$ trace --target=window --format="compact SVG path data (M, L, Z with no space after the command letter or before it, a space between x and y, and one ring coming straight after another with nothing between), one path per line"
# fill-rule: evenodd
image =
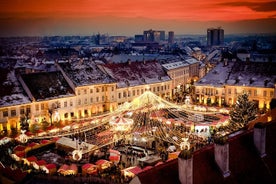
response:
M91 97L90 99L90 103L93 103L93 98Z
M267 91L263 91L263 96L266 97L267 95Z
M36 111L39 111L39 104L36 104L35 107Z
M216 94L218 94L218 90L216 90Z
M71 112L70 115L72 117L74 117L74 112Z
M86 115L88 115L88 110L86 108L84 111L85 116Z
M98 93L99 92L99 88L96 88L96 92Z
M87 104L87 98L84 99L84 104Z
M161 86L161 91L163 91L163 86Z
M123 97L125 98L127 96L125 90L123 93Z
M93 93L93 89L90 89L90 93L92 94Z
M67 107L67 101L64 102L64 107Z
M154 93L156 89L154 88L156 87L153 87L153 91Z
M251 96L251 92L252 94L251 90L248 90L248 95Z
M140 91L138 90L137 90L137 94L138 96Z
M71 100L70 102L70 106L73 106L73 102Z
M228 94L231 94L231 89L228 89Z
M270 97L273 97L273 91L270 91Z
M78 100L78 105L81 105L81 99Z
M8 111L6 110L7 111L3 111L3 117L8 117Z
M12 117L16 116L16 110L14 109L12 110L11 111L11 115Z
M257 96L257 90L254 90L254 96Z
M99 100L99 97L96 97L96 102L100 101Z
M112 87L112 91L114 91L114 87Z
M81 93L79 89L78 91L78 95L82 94Z
M22 107L20 110L20 114L22 115L26 112L25 111Z
M165 88L166 91L166 85L164 86Z
M104 87L102 87L102 92L104 92Z
M141 89L141 94L145 93L144 92L144 89Z
M68 113L65 113L64 116L64 118L68 118Z
M85 88L84 90L84 94L87 94L87 90Z
M132 95L135 96L135 90L133 90Z
M26 112L28 115L31 111L31 109L28 105Z
M157 90L159 93L160 88L158 85Z
M106 100L105 99L104 95L103 97L102 95L102 101Z
M44 110L44 104L42 102L41 106L41 110Z
M120 100L121 97L121 93L118 93L118 97Z

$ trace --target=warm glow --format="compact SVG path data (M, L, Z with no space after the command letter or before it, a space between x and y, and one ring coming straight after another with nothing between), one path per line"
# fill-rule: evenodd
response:
M134 31L129 24L136 25L136 31L142 31L145 27L156 26L161 27L162 24L169 28L180 28L184 22L190 24L195 30L195 27L202 27L202 22L210 21L204 27L209 27L212 21L216 21L214 25L219 26L224 22L231 22L247 20L255 20L275 18L276 12L276 5L275 1L267 0L258 1L254 0L246 0L241 2L229 0L211 0L207 1L203 0L191 1L174 0L170 1L164 0L155 0L151 1L145 0L122 0L118 1L110 0L72 0L68 1L64 0L26 0L22 1L14 0L0 2L0 10L1 16L0 25L5 25L4 29L12 29L12 31L26 31L29 29L34 32L38 32L41 34L46 34L51 31L61 32L72 31L67 29L72 27L75 30L90 32L99 30L103 30L107 27L114 30L106 30L106 32L119 31L124 25L126 30ZM77 22L77 26L71 27ZM15 29L20 26L20 30ZM185 29L191 29L186 26Z

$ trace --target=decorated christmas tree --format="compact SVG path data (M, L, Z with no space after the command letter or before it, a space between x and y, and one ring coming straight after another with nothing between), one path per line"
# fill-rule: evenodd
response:
M248 94L244 92L243 94L239 95L235 105L230 112L230 118L233 123L237 123L243 125L243 126L249 124L247 123L254 119L255 119L257 112L258 109L257 109L256 105L253 101L249 101L248 96Z

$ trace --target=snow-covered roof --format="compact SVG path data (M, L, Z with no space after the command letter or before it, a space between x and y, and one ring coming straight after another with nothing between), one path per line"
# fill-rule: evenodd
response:
M276 63L258 62L259 63L253 62L248 63L240 62L229 62L225 67L223 62L221 62L194 85L204 85L219 86L228 85L241 86L245 86L264 87L273 88L276 81Z
M175 62L176 60L180 60L179 57L179 56L174 55L170 55L152 54L135 54L137 55L129 54L121 54L119 55L114 55L109 57L105 57L106 60L110 63L124 63L128 61L134 62L154 60L161 61L171 61Z
M198 47L193 47L193 49L195 52L200 51L202 50Z
M44 100L60 98L67 96L71 96L75 95L73 90L69 85L63 76L61 72L43 72L41 73L36 73L26 74L22 75L22 78L25 84L26 84L32 95L37 101Z
M73 81L76 86L82 86L94 84L111 83L115 81L113 79L98 68L96 62L89 60L77 60L79 61L74 61L60 64L61 68L65 71L66 75Z
M177 62L165 64L161 65L167 70L170 70L182 67L188 66L188 63L187 63L180 61L178 62Z
M187 64L192 64L199 63L199 61L197 59L193 58L187 58L189 59L185 59L185 62L189 63Z
M206 59L208 61L209 61L213 58L216 57L216 56L221 54L221 51L217 49L216 49L209 54L208 55Z
M30 103L30 100L27 95L24 91L20 83L17 78L13 69L10 69L12 64L13 65L16 64L11 62L13 61L3 61L1 62L0 63L0 90L0 107L4 107L22 104Z
M171 80L170 78L163 69L161 65L158 62L154 61L147 61L145 62L138 62L110 64L101 65L102 69L103 70L109 75L117 81L117 85L120 89L121 88L129 86L134 86L153 83L162 82Z

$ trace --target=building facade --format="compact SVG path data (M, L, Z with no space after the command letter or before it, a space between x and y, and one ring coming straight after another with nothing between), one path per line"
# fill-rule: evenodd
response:
M174 32L173 31L169 31L168 34L168 42L169 44L173 44L174 42Z
M131 64L118 64L126 67L120 72L130 71L130 73L123 78L116 73L121 66L98 66L90 60L81 60L79 61L55 64L57 71L50 74L46 72L42 73L35 73L23 75L21 83L25 84L24 93L28 99L24 103L4 104L0 106L0 131L20 130L20 121L27 121L29 125L38 124L45 122L51 123L58 122L80 121L102 113L115 110L120 105L130 101L142 94L147 90L151 91L162 97L170 97L172 86L170 77L164 71L161 65L156 62L146 62L148 63L139 62ZM137 79L134 76L135 72L130 70L135 70L140 67L143 73L137 69ZM110 68L114 68L114 71L106 71ZM151 66L157 70L153 70L147 67ZM138 74L143 74L140 77Z
M224 30L220 28L211 28L207 29L207 46L214 46L223 45L224 43Z
M249 100L256 102L257 107L261 109L268 109L271 107L269 105L271 100L274 96L275 90L275 82L276 76L275 72L276 66L275 64L263 63L247 63L234 61L226 62L221 62L205 76L198 81L195 85L196 101L201 104L208 105L220 105L218 106L226 105L231 106L235 104L237 99L239 95L245 92L249 94ZM271 78L267 79L268 74Z

